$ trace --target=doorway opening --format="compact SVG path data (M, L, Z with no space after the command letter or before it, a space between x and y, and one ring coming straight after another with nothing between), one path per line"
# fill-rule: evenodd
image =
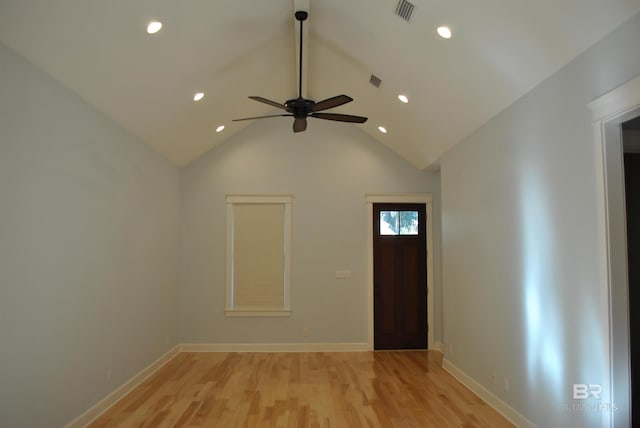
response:
M627 249L629 320L629 338L631 381L631 418L633 426L640 425L640 294L640 115L632 120L622 123L623 153L624 167Z

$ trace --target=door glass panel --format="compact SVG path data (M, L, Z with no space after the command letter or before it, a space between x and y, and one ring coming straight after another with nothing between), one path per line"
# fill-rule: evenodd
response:
M399 235L399 211L380 211L380 235Z
M418 211L400 211L399 215L400 235L418 235Z

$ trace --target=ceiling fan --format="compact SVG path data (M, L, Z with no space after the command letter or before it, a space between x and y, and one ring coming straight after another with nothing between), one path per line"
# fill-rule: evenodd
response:
M302 73L303 37L303 23L308 17L307 11L296 11L295 16L296 20L300 22L300 57L298 97L287 101L283 104L258 96L249 96L250 99L260 102L285 110L288 114L282 114L236 119L232 121L238 121L258 119L274 117L294 117L293 132L301 132L306 130L307 126L307 117L343 122L359 123L363 123L367 121L367 117L333 113L324 113L322 111L343 105L354 100L346 95L339 95L317 102L302 97Z

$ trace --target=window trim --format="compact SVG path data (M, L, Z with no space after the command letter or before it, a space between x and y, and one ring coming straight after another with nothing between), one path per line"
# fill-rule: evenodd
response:
M292 195L226 195L226 293L225 316L230 317L287 317L291 315L291 214ZM233 232L234 206L239 204L284 204L284 278L283 307L277 307L233 308Z

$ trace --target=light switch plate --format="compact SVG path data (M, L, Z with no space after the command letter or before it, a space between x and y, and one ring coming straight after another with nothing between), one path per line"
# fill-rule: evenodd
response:
M337 270L336 273L336 278L340 279L347 278L351 278L352 276L352 271L350 270Z

